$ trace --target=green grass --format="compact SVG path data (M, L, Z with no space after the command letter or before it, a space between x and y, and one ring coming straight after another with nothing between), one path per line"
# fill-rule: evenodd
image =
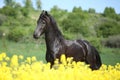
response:
M37 56L35 57L39 60L43 60L41 61L45 62L45 50L46 52L45 47L46 49L45 44L42 43L38 41L32 42L22 43L18 42L18 43L5 40L1 40L0 38L0 54L2 52L6 52L7 55L11 57L13 55L23 55L26 59L26 57Z
M41 61L46 62L45 59L46 48L45 43L43 40L42 42L40 38L38 41L30 42L25 43L19 42L18 43L5 40L1 39L3 40L0 39L0 53L2 52L6 52L8 56L12 57L11 56L16 54L17 55L22 55L26 58L27 57L36 56L37 60L43 60ZM102 52L101 50L102 53L100 54L102 61L102 63L109 65L114 65L119 62L120 64L120 50L118 47L117 49L111 48L102 48Z
M102 53L99 55L101 55L101 59L104 64L111 65L115 65L116 63L120 63L120 49L118 48L102 48Z

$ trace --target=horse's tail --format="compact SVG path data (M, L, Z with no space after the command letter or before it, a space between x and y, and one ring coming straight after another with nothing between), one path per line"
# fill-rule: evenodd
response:
M102 64L101 59L99 53L95 47L90 44L89 43L88 41L84 40L85 45L87 46L88 52L88 56L86 62L86 63L90 64L90 68L93 70L96 70L100 68ZM89 60L90 59L92 60Z
M95 51L94 50L96 59L96 65L98 69L100 68L102 64L100 56L98 51L93 47Z

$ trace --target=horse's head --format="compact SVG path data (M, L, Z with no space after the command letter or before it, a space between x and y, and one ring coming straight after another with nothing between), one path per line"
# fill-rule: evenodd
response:
M49 13L48 15L47 11L42 11L42 13L41 13L39 18L37 22L37 26L35 31L34 32L33 37L36 39L40 38L38 37L40 36L44 33L46 29L50 22Z

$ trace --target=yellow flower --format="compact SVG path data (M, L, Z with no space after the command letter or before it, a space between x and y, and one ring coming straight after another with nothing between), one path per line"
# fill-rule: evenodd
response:
M26 59L27 63L31 64L31 57L27 57L27 61Z
M22 60L22 64L19 64L19 59L24 59L22 58L25 56L21 56L13 55L12 58L10 58L6 55L4 54L0 54L2 61L0 61L0 80L96 80L94 79L101 80L120 80L120 63L118 63L114 66L110 65L108 66L104 64L102 66L99 70L96 70L92 71L86 64L82 62L78 62L72 61L72 59L70 58L66 59L66 58L63 54L60 61L62 62L60 65L58 58L55 62L55 66L54 68L50 68L50 63L44 63L41 61L37 61L35 56L31 57L26 57L28 58L24 61ZM9 61L10 59L10 63Z
M62 54L60 60L64 66L65 64L66 66L67 62L66 57L63 53L63 56Z
M5 54L4 52L0 54L0 61L2 61L6 56L6 52Z
M19 55L19 59L21 59L21 60L25 58L21 55Z
M11 59L10 65L12 66L10 67L17 67L19 65L18 62L18 56L17 55L13 55Z
M8 57L6 57L5 60L8 61L11 59Z
M4 53L1 54L4 59L6 57L6 53L2 52Z
M35 56L33 56L32 59L32 61L36 61L37 60Z
M7 62L2 62L2 66L7 66Z

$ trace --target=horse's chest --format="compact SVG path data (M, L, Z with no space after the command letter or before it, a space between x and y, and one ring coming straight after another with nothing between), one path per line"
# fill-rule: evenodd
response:
M56 58L56 55L59 54L60 50L62 49L62 45L57 41L56 40L53 44L52 50L53 52L54 58Z
M60 45L54 44L53 49L54 54L57 54L59 51L61 47Z

